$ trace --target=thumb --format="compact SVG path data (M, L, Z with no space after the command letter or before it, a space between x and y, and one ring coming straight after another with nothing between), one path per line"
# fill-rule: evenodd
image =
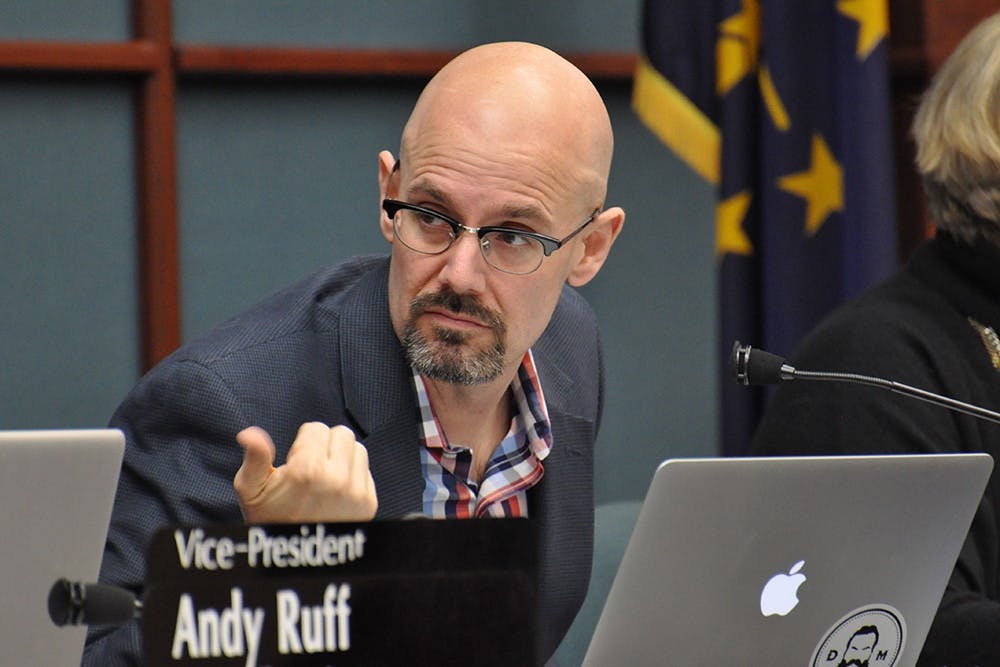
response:
M257 426L253 426L240 431L236 436L236 440L244 448L244 456L242 464L234 479L234 486L241 497L250 499L257 495L264 486L272 471L275 457L275 446L269 434L263 429Z

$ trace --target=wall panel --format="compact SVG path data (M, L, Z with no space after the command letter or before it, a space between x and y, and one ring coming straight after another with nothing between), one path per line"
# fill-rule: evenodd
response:
M130 34L130 0L14 0L0 4L0 40L119 41L128 39Z
M1 80L0 85L0 136L4 136L0 159L0 302L0 428L101 427L138 374L132 126L131 90L127 84L107 82L93 84L40 80Z
M579 51L617 51L634 52L638 47L639 1L607 2L564 0L509 0L501 3L491 0L370 0L363 2L332 2L328 0L175 0L173 4L176 39L181 43L201 43L267 45L304 45L346 48L411 49L462 49L478 42L514 39L545 43L555 48Z
M385 245L377 226L377 153L382 147L397 153L398 135L420 86L412 82L391 85L349 83L311 84L193 84L181 90L178 113L178 141L182 306L182 331L186 340L289 283L326 264L359 253L383 251Z

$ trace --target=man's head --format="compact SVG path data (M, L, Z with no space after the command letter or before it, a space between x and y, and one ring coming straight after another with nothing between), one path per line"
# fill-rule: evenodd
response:
M918 110L913 127L917 148L917 167L923 177L931 216L938 227L969 243L981 236L1000 246L1000 13L982 22L965 38L936 75Z
M510 373L547 325L565 282L578 287L589 281L600 269L625 217L620 208L603 209L613 146L611 124L602 99L590 81L576 67L548 49L527 43L498 43L476 47L456 57L435 76L422 93L403 132L398 161L386 150L379 155L380 196L425 208L425 213L404 210L391 217L383 209L380 228L392 248L389 295L392 324L419 371L433 379L460 384L478 384ZM432 225L443 229L446 236L455 221L468 228L497 227L514 230L482 236L459 227L452 245L431 255L410 236ZM558 250L548 241L548 253L531 272L532 261L510 259L511 254L536 252L530 232L561 241L575 232ZM445 216L441 221L427 215L427 211Z
M868 625L861 627L853 633L845 648L844 655L838 667L868 667L871 657L878 642L879 635L877 627L873 625Z

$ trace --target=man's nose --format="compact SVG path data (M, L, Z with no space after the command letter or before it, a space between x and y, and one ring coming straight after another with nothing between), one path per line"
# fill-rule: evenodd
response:
M484 286L486 272L491 270L482 253L481 241L475 232L463 229L444 254L445 262L440 273L441 281L448 283L457 293L480 292Z

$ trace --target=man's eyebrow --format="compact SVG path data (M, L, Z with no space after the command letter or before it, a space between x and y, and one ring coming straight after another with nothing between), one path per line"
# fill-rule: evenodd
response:
M416 193L427 197L436 201L451 209L451 199L442 191L430 183L422 181L418 181L410 186L410 195Z
M533 221L542 222L546 221L547 217L544 213L541 208L531 205L511 205L503 208L504 217L517 220L520 219L525 219Z
M500 213L502 217L512 220L525 220L539 222L544 222L549 219L540 207L528 204L521 205L517 204L511 204L501 208ZM418 181L410 186L410 194L418 193L436 201L446 208L451 212L455 212L455 206L453 201L449 196L434 185L425 181Z

